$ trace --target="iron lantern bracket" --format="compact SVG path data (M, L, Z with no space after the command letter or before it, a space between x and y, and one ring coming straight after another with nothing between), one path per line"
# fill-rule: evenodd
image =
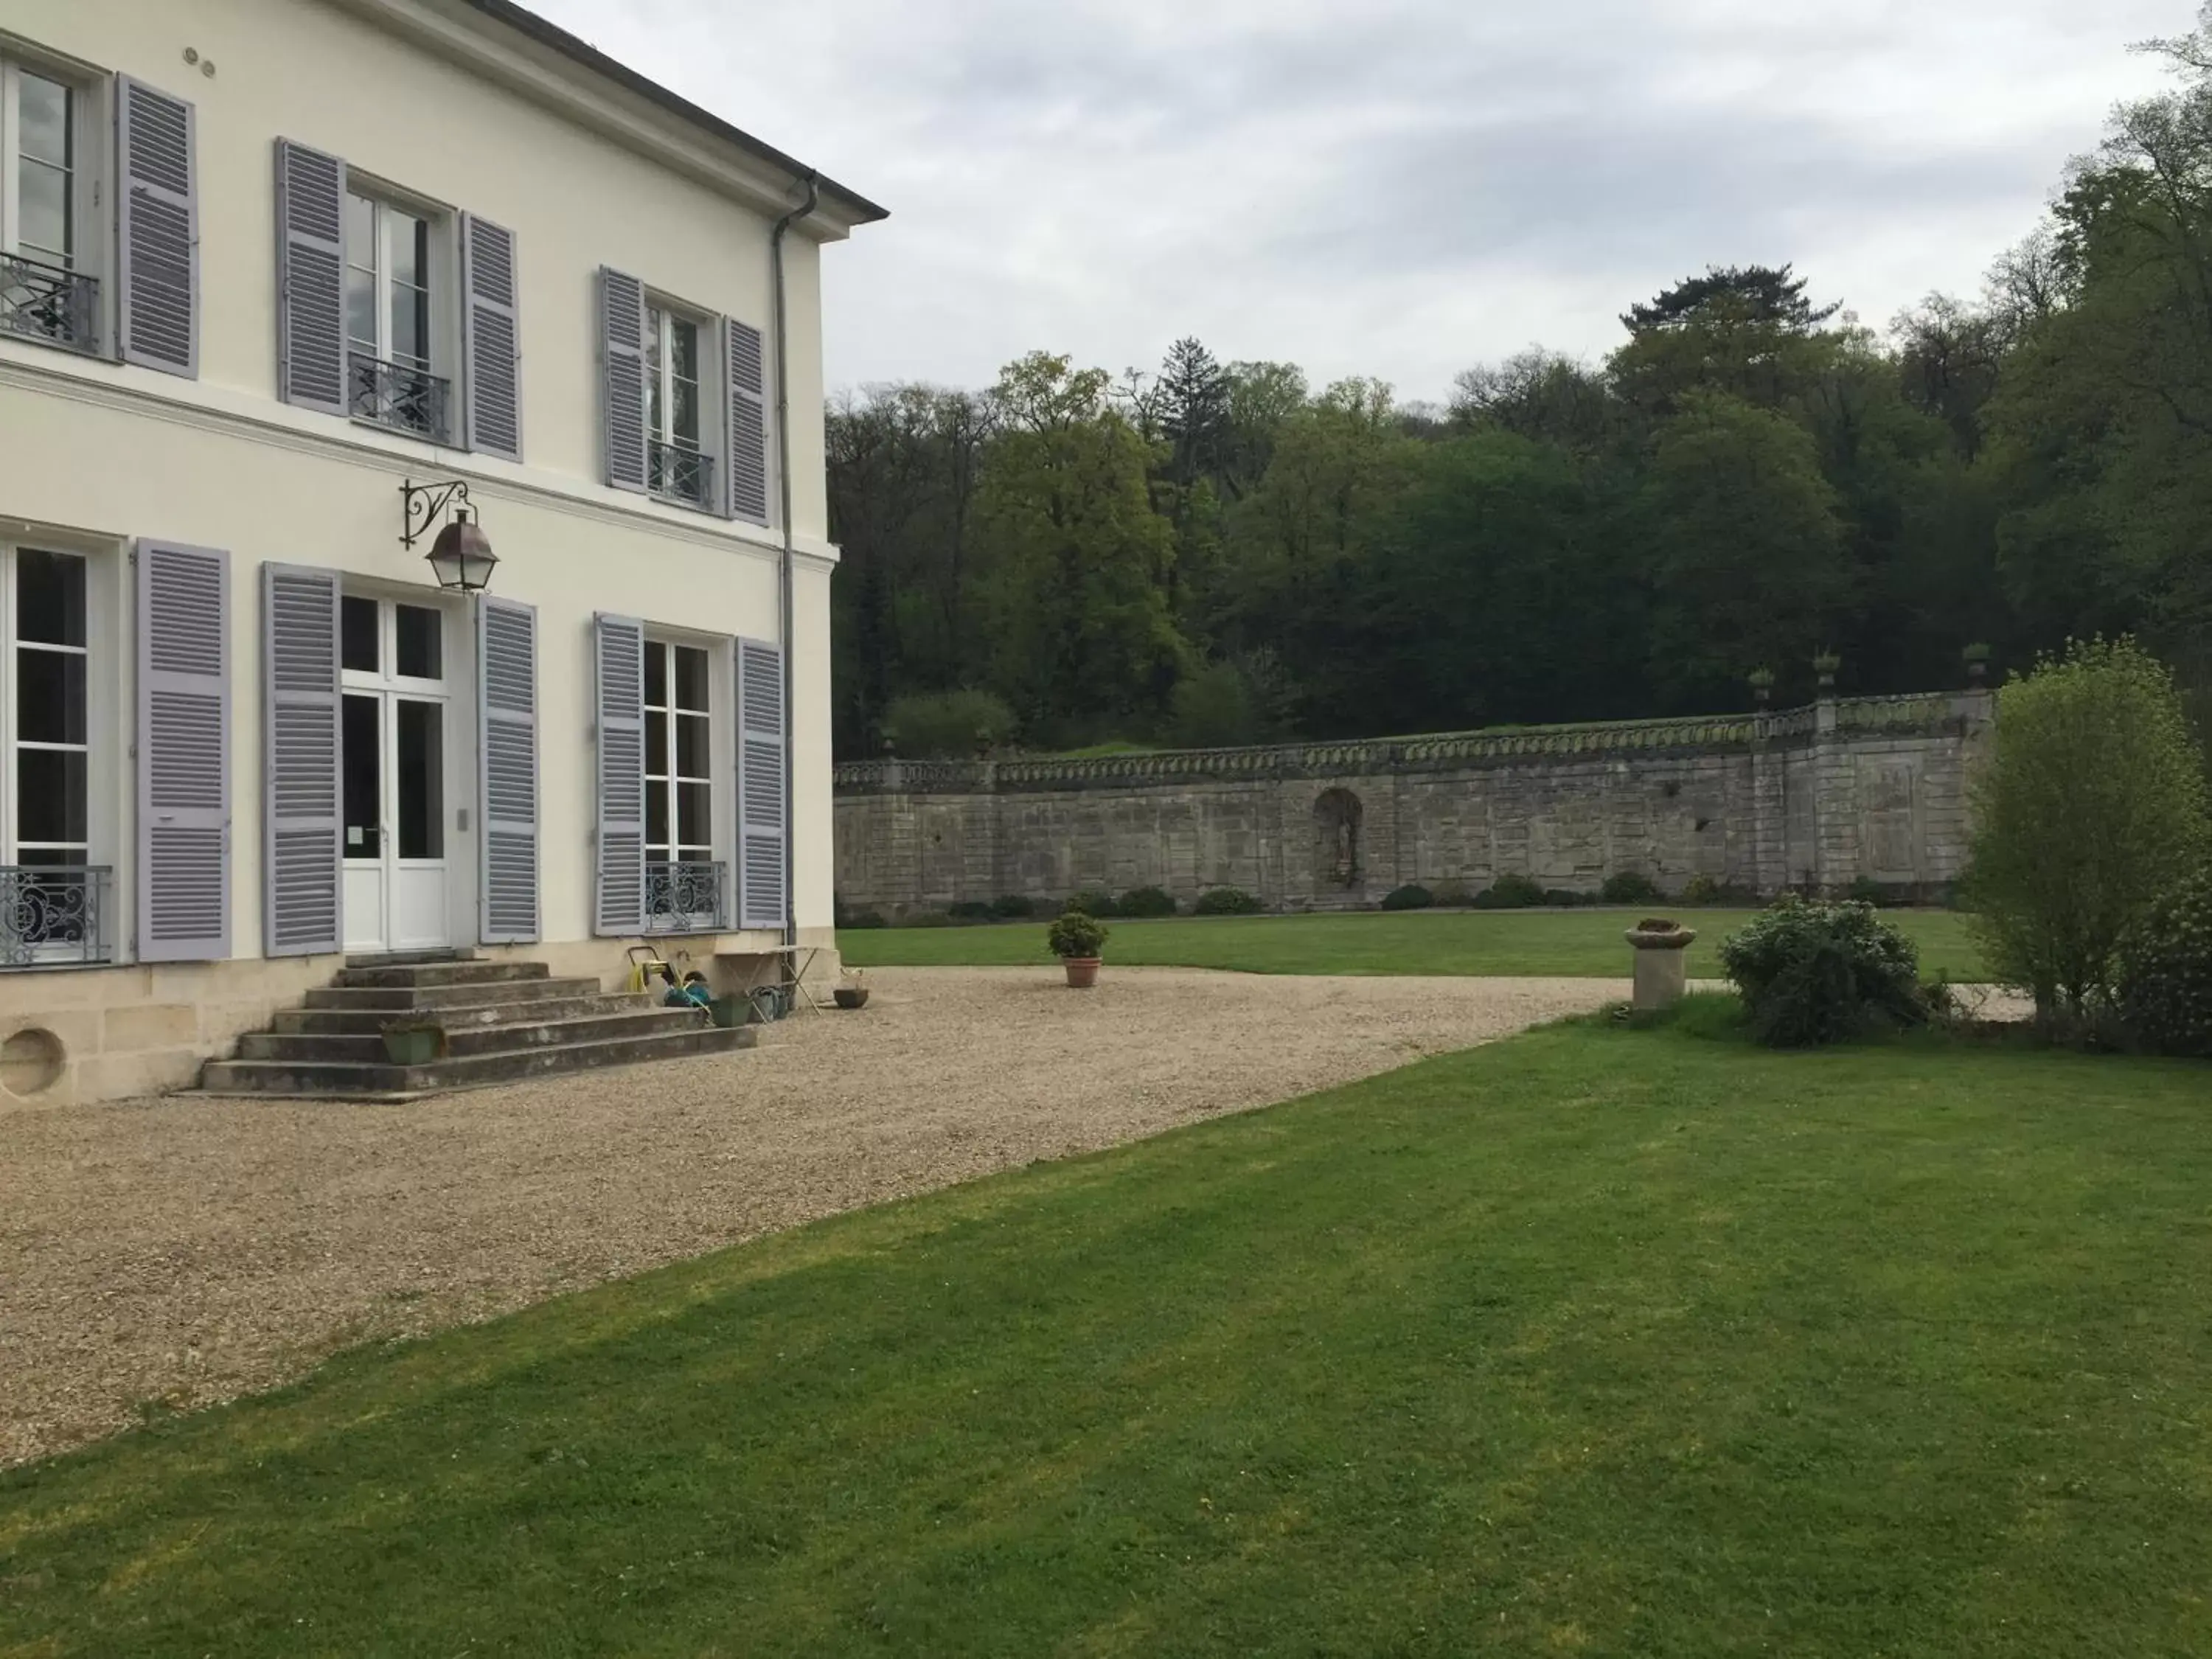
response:
M459 480L440 484L416 484L410 479L398 487L403 496L403 532L399 539L403 548L412 549L419 537L442 514L453 508L468 508L471 503L466 482Z

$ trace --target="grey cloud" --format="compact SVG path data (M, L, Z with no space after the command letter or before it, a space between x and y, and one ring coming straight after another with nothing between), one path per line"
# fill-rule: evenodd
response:
M1295 359L1321 379L1360 371L1395 380L1407 396L1438 397L1457 368L1539 340L1584 353L1610 345L1617 312L1660 283L1717 259L1794 259L1818 288L1879 320L1931 288L1969 289L2001 246L2028 230L2069 155L2094 144L2109 105L2158 83L2127 42L2188 27L2195 0L1842 0L1835 5L1740 0L842 0L734 9L713 0L535 0L549 14L640 69L887 204L895 216L828 254L828 369L834 385L910 377L980 383L1020 350L1045 346L1113 368L1154 362L1175 335L1194 329L1224 356Z

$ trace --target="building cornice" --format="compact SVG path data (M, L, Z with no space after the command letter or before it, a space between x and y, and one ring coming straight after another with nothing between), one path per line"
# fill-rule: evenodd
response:
M466 480L477 501L509 500L593 521L656 534L773 562L781 557L781 542L772 530L700 515L609 489L596 495L571 477L464 451L452 451L199 382L163 380L158 391L141 387L135 371L0 341L0 387L10 387L383 473L396 480L428 471ZM830 542L802 536L795 551L811 564L834 568L839 551Z
M628 67L511 0L337 0L338 3L429 49L441 57L541 103L654 161L763 211L778 215L788 210L804 181L813 176L819 185L819 206L796 227L817 240L841 240L855 226L887 218L887 210Z

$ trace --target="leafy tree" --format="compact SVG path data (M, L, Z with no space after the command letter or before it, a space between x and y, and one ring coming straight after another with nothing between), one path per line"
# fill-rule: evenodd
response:
M1144 717L1163 704L1188 653L1172 618L1164 581L1174 554L1170 527L1152 509L1146 478L1152 455L1143 439L1107 400L1108 378L1102 370L1073 370L1067 358L1036 352L1004 369L992 397L1000 430L985 460L975 509L986 559L978 595L993 642L992 681L1034 734L1066 733L1074 724Z
M882 723L885 743L893 753L906 758L966 758L998 748L1011 740L1017 724L1013 712L1001 699L985 690L959 690L901 697L889 706Z
M1976 827L1966 892L1984 956L2000 981L2032 992L2041 1019L2080 1026L2099 1014L2110 994L2117 945L2162 890L2188 874L2212 844L2212 799L2168 669L2130 641L2074 642L2063 658L2045 658L2030 675L2000 690L1993 750L1973 788Z
M1691 392L1657 435L1646 486L1649 511L1657 537L1653 676L1679 705L1720 698L1753 666L1802 664L1830 641L1835 623L1853 596L1835 494L1823 476L1811 434L1788 418L1718 392Z

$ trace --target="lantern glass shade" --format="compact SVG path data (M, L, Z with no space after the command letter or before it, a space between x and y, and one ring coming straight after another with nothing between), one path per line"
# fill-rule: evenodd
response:
M441 589L463 592L480 592L487 587L497 561L487 536L463 509L439 532L428 558Z

